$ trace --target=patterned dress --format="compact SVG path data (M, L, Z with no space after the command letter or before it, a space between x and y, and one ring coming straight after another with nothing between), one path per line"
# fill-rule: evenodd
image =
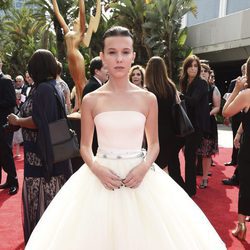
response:
M65 183L66 179L60 170L66 165L62 164L61 169L59 165L59 171L54 173L48 182L44 177L44 171L42 161L39 155L39 151L37 142L38 136L38 130L34 129L22 128L24 144L24 174L23 193L22 197L23 201L23 223L25 242L27 243L31 233L45 210L49 204L63 185ZM23 105L21 111L21 117L27 117L32 115L32 94Z

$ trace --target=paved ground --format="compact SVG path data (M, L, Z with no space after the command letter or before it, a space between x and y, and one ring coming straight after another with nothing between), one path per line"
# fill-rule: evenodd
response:
M226 126L222 124L218 124L218 139L219 147L230 148L232 148L233 144L233 137L232 133L231 126Z

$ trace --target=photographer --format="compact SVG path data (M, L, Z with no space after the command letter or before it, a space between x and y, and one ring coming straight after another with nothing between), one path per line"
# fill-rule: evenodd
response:
M7 174L7 178L4 184L0 185L0 189L9 189L9 194L12 195L16 194L18 190L18 184L16 171L15 164L13 159L12 146L13 135L13 131L6 132L3 127L7 122L7 116L14 111L14 107L16 106L16 96L14 88L11 80L5 77L2 72L2 67L3 63L0 57L0 165Z

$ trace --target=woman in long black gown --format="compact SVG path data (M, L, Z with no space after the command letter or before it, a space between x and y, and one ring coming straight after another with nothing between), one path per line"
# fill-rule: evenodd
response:
M158 104L158 127L160 150L159 154L156 160L157 165L159 165L163 170L168 171L170 176L185 190L185 184L181 175L180 168L180 164L178 155L180 150L183 145L183 138L176 137L174 130L172 111L173 104L176 102L176 97L177 91L175 85L169 77L168 78L167 69L164 61L161 57L155 56L148 61L146 68L145 77L145 82L148 90L152 92L156 95Z
M239 189L238 212L238 223L236 227L232 232L233 235L241 240L244 240L246 236L246 227L245 223L246 217L250 215L250 187L249 183L250 173L250 155L249 153L250 143L250 85L250 57L247 61L247 72L246 77L238 77L236 83L235 87L232 93L226 103L223 109L223 117L230 117L238 113L242 110L242 123L239 128L236 135L235 140L236 147L239 147L238 143L240 140L240 148L238 158L239 180ZM243 92L240 91L247 87Z

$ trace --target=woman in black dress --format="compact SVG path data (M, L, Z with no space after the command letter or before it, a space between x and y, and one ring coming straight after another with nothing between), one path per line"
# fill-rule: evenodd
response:
M167 69L164 61L161 57L155 56L148 61L146 68L145 75L145 83L148 90L152 92L156 95L158 104L158 127L160 150L159 154L156 160L157 165L159 165L163 170L168 171L170 176L185 190L185 184L181 176L180 169L180 164L178 155L181 148L183 144L183 139L175 136L172 114L172 109L173 105L176 101L176 97L177 91L175 85L169 77L168 78Z
M201 68L201 64L199 59L196 55L191 55L184 60L181 74L180 79L180 85L182 93L181 98L185 100L186 107L188 116L192 123L195 130L192 134L188 135L185 139L185 182L187 189L188 194L192 196L196 194L196 171L197 149L201 142L202 136L207 133L210 133L210 121L208 95L208 86L207 82L200 77Z
M242 123L239 128L236 135L235 140L235 146L240 148L238 158L239 180L239 189L238 212L238 223L236 227L232 232L233 235L241 240L244 240L246 236L246 228L245 223L246 217L250 215L250 187L249 183L250 173L250 156L249 152L250 144L250 86L250 58L248 58L247 63L246 77L238 77L233 91L230 96L223 108L223 117L230 117L238 113L242 110ZM243 92L240 91L247 87Z
M196 154L202 158L202 166L203 172L202 170L203 175L202 180L200 186L203 189L207 187L208 183L208 179L209 171L211 164L212 160L212 156L219 152L218 149L218 140L217 125L215 116L220 110L220 104L221 98L220 93L217 88L217 87L209 84L210 70L211 72L210 66L202 62L201 67L201 78L207 82L208 86L208 95L210 122L211 131L208 133L203 134L201 142Z

